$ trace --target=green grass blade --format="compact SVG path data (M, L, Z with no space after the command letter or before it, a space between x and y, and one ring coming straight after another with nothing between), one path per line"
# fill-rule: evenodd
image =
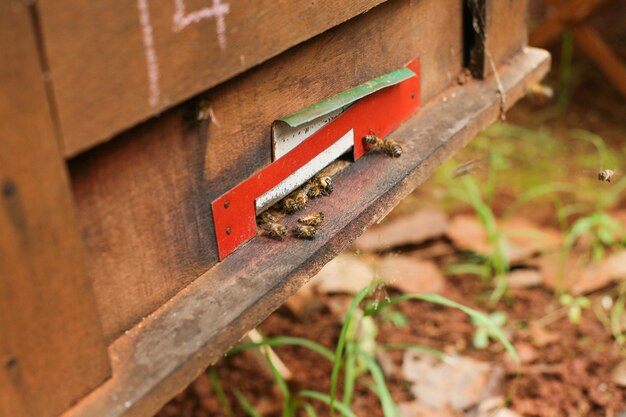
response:
M344 349L349 328L352 324L355 311L357 307L370 292L370 288L368 287L357 293L348 310L342 327L335 352L333 366L331 376L330 399L330 406L331 416L334 416L334 406L336 395L338 379L339 373L343 358Z
M328 395L316 391L308 390L303 390L298 393L299 397L307 398L311 398L322 402L330 406L332 398ZM339 401L333 401L333 407L335 407L343 417L357 417L354 413L348 406L343 403Z
M221 409L227 417L232 417L234 414L221 384L215 367L211 366L208 370L208 374L214 391Z
M380 367L370 355L359 349L359 354L365 361L367 367L374 380L377 394L380 400L383 411L383 415L386 417L398 417L399 413L394 402L393 401L387 387L383 372Z
M482 326L490 332L496 340L500 342L511 355L516 363L519 364L519 357L515 349L503 333L499 326L495 324L484 314L459 303L455 302L437 294L404 294L385 301L376 306L365 311L366 315L376 314L379 310L402 301L409 300L413 300L422 301L445 306L457 309L463 312L475 320L476 323Z
M235 389L234 394L237 399L244 410L249 417L262 417L260 413L255 410L254 408L243 394L237 389Z
M447 275L459 275L464 274L475 275L479 276L483 278L489 278L491 275L491 268L487 265L483 264L463 263L451 265L445 268L444 273Z
M284 378L280 374L280 373L276 368L274 364L268 355L265 355L266 359L269 365L274 378L276 381L281 392L285 398L290 398L291 394L287 384Z
M343 403L351 406L354 392L355 385L357 377L355 365L356 359L356 343L352 341L348 341L346 345L345 365L344 382L344 391L342 399Z
M334 362L334 353L323 346L313 341L307 339L296 337L279 336L265 339L263 342L258 343L252 342L242 343L236 346L227 353L230 355L253 349L258 349L264 346L274 347L285 346L283 345L301 346L307 348L323 356L331 362Z
M311 404L307 403L302 403L301 406L305 411L308 417L317 417L317 415L314 408L313 408Z

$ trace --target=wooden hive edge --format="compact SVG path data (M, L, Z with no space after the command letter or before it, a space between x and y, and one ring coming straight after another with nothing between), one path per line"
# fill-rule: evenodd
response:
M312 210L323 209L327 214L328 222L315 240L274 242L262 237L255 238L228 258L198 278L160 308L114 342L109 348L114 376L65 413L62 417L89 417L151 416L208 366L216 361L249 330L257 325L369 226L389 212L399 201L430 176L433 170L500 115L499 83L504 90L506 109L511 106L524 95L527 85L541 80L550 67L550 56L545 50L525 48L498 69L499 82L492 76L482 81L473 80L463 86L451 87L428 102L392 135L403 145L404 153L400 159L392 160L379 154L368 155L337 174L334 196L314 203Z

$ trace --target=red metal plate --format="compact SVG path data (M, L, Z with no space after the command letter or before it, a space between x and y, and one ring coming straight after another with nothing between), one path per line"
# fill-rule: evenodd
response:
M212 202L212 208L219 260L222 260L242 244L256 235L257 231L256 222L255 199L271 189L323 151L352 129L354 130L354 160L358 159L365 153L362 138L373 131L380 137L384 138L420 106L420 76L419 60L416 59L406 66L417 75L400 83L378 91L358 101L338 118L305 140L291 151L235 187Z

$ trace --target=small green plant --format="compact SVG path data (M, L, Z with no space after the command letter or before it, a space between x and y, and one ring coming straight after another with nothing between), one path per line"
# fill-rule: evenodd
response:
M492 329L472 318L471 320L472 324L476 327L474 334L472 343L475 348L481 350L486 349L489 345L490 339L496 339L496 336L492 333ZM506 324L508 317L506 312L501 311L497 311L492 313L488 316L491 322L500 327L504 326Z
M400 302L410 300L427 302L457 309L467 314L476 325L484 329L494 339L501 342L519 364L516 351L507 339L497 323L490 317L470 308L436 294L408 294L379 301L372 301L367 304L365 310L358 308L373 291L371 287L362 290L356 295L347 311L334 352L310 340L296 337L278 337L268 338L259 343L252 342L240 344L230 351L230 355L250 349L259 349L265 346L297 345L312 350L331 362L333 365L330 377L330 390L328 394L311 390L301 390L295 393L291 392L287 383L277 370L269 357L265 355L275 380L283 397L283 417L294 417L299 410L303 410L309 416L316 416L315 411L310 402L312 400L319 401L329 406L331 417L337 412L344 417L356 417L351 409L356 383L359 378L366 374L371 377L373 384L364 383L379 397L384 417L400 417L399 411L393 401L385 380L382 370L374 358L377 328L372 317L383 313L386 308ZM258 413L241 392L235 390L234 394L241 406L250 417L258 417ZM408 344L407 348L420 348L436 356L444 354L432 349ZM343 392L340 399L338 393L339 377L343 368ZM220 387L216 390L225 399L215 372L212 379L214 387ZM219 401L225 413L231 412L226 401Z
M578 239L586 235L590 237L591 241L591 258L595 261L602 259L604 257L606 249L608 249L623 245L624 230L621 223L604 211L598 211L580 218L573 224L564 241L564 255L570 253L574 245Z
M571 323L576 325L580 324L582 316L582 311L589 308L591 304L588 298L583 296L579 296L575 297L569 294L565 293L559 297L559 301L561 305L568 308L568 318Z
M510 266L508 258L509 244L507 237L498 229L495 215L490 207L483 198L476 180L470 175L460 178L464 188L451 190L451 193L457 198L470 204L474 210L487 235L487 242L492 249L492 253L482 258L481 267L475 270L483 276L491 276L495 277L495 287L490 297L490 301L493 305L498 302L507 290L507 281L505 275L510 271ZM488 275L485 271L489 271Z

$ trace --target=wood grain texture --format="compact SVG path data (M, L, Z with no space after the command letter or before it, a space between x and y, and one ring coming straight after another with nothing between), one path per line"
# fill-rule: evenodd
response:
M455 0L413 2L406 0L388 2L277 57L249 72L216 88L204 97L215 119L192 128L183 119L190 105L174 109L71 161L70 168L81 224L88 249L89 270L101 310L106 337L109 342L151 312L216 263L217 259L210 205L211 201L271 161L270 125L274 120L403 66L418 55L421 59L423 101L455 81L462 64L460 3Z
M306 1L294 0L162 0L97 1L81 0L42 0L37 2L40 12L44 36L63 134L64 151L66 155L74 155L108 139L120 132L262 62L295 45L372 8L385 0L355 0L345 1L323 0ZM183 5L187 20L196 16L199 20L184 27L176 24L177 8ZM198 12L210 13L216 5L228 14L214 13L215 17L200 18Z
M83 246L74 213L66 170L54 134L30 11L23 1L11 0L0 2L0 132L0 416L52 417L57 415L108 377L110 369L94 296L86 274Z
M499 115L499 101L496 95L496 81L492 77L482 81L473 80L461 87L455 86L430 101L411 119L394 132L394 136L404 147L402 158L392 160L380 154L369 154L334 176L335 190L331 197L313 201L310 209L327 212L327 221L316 239L311 241L290 240L278 242L259 236L188 286L161 308L112 344L114 377L61 417L87 417L95 415L106 417L150 416L201 372L237 342L245 332L259 323L367 227L385 215L397 202L428 177L435 168ZM499 69L499 78L509 98L509 106L524 95L527 84L539 81L549 69L549 53L527 48Z

